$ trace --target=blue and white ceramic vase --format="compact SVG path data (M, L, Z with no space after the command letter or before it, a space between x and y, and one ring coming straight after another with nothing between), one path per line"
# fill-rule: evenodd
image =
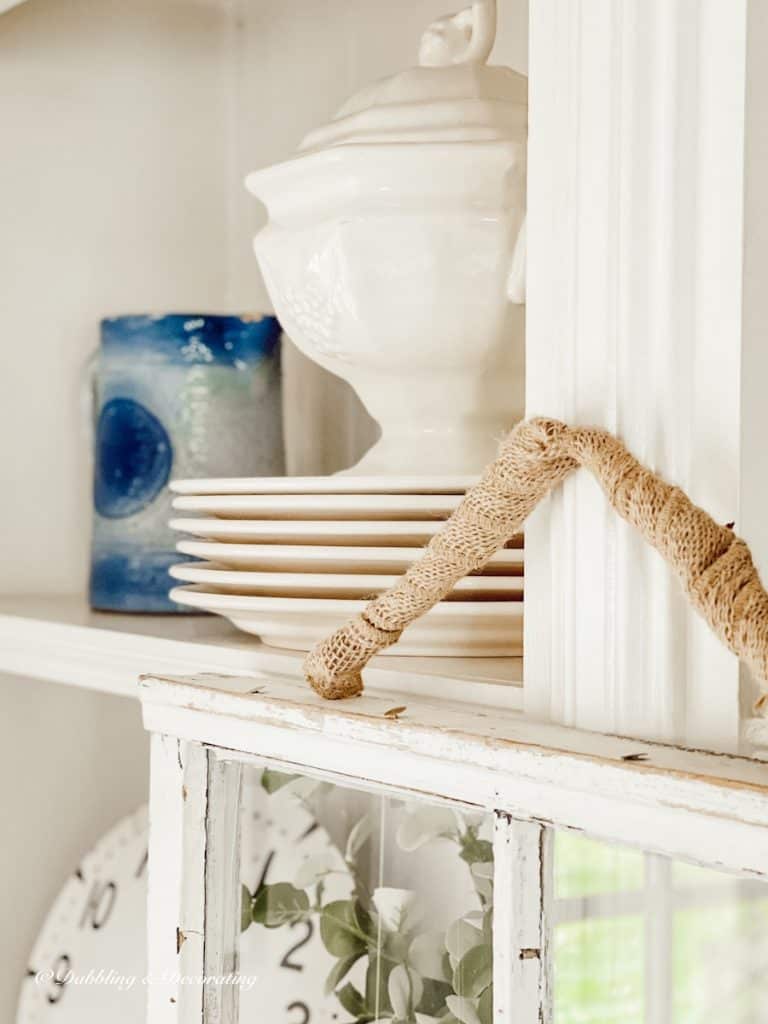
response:
M280 326L273 316L170 315L124 316L102 320L100 349L95 378L94 521L89 598L94 609L143 612L187 612L169 600L169 566L184 559L174 551L175 537L167 525L171 514L170 478L279 475L284 472L280 369Z

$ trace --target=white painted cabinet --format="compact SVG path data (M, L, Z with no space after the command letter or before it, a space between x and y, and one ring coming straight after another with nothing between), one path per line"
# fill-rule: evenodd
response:
M150 817L149 1024L250 1021L262 1012L272 1021L462 1021L466 1024L624 1021L628 1024L669 1024L705 1019L712 1005L722 1003L729 1020L760 1024L768 996L764 967L768 951L768 784L765 767L745 759L703 754L527 722L519 715L411 700L393 713L394 695L365 696L342 704L325 703L288 680L219 680L195 676L142 681L143 722L153 733Z
M423 25L446 10L444 0L29 0L0 7L0 235L0 666L5 710L1 766L9 785L0 913L6 921L0 982L0 1018L11 1021L29 949L47 908L84 849L147 794L149 761L135 682L141 673L144 724L152 735L150 929L149 1024L244 1021L233 987L177 984L176 974L225 973L263 946L276 970L274 1024L308 1024L340 1010L308 965L334 966L318 912L298 903L266 937L265 877L244 870L307 813L267 790L265 770L325 781L325 797L370 823L368 888L414 893L430 918L442 887L449 893L439 931L468 916L470 942L438 967L427 939L411 956L422 968L366 993L362 960L379 961L390 896L366 904L365 949L332 991L351 985L364 999L356 1018L388 1020L401 1010L423 1024L448 1006L454 1020L666 1024L703 1020L712 1004L723 1019L757 1024L767 1002L764 878L768 872L768 771L741 734L750 715L751 684L686 609L667 570L612 515L588 479L575 478L535 516L526 533L526 664L424 662L372 667L366 696L346 706L322 705L300 684L299 659L262 649L213 619L159 620L90 615L84 606L91 494L82 378L103 314L188 308L238 312L268 307L250 244L261 214L241 185L246 172L289 156L299 139L363 84L407 65ZM530 73L526 404L529 411L615 428L642 458L683 485L723 521L734 520L767 571L763 312L766 239L764 82L768 16L759 0L534 0L501 0L496 61ZM289 349L284 360L291 471L327 473L352 462L376 434L348 389ZM455 808L450 835L431 836L414 860L396 837L403 820L429 821ZM243 814L275 807L270 826L243 829ZM728 757L654 745L648 739L737 753ZM339 836L320 823L334 850L313 847L312 857L339 857ZM453 978L459 962L474 948L472 981ZM251 920L242 932L241 883L249 890ZM764 725L751 723L750 737L768 748ZM299 889L289 856L282 881ZM342 855L340 902L351 874ZM471 834L483 845L459 857ZM390 967L409 966L410 945Z

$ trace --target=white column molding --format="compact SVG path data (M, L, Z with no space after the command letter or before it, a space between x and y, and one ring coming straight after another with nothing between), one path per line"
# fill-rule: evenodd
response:
M748 0L540 0L531 5L527 412L615 430L639 458L686 490L721 522L736 521L761 564L768 565L768 472L763 437L768 413L764 399L766 344L759 343L759 322L765 323L766 217L753 232L749 215L765 202L764 112L744 103L749 61L765 77L765 9L750 12L750 47L747 49ZM739 666L690 611L676 581L657 555L623 524L585 473L572 478L531 520L526 529L526 710L544 718L584 728L730 750L739 746Z

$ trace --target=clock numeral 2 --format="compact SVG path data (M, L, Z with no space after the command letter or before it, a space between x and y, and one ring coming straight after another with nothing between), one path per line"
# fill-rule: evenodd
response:
M117 884L111 881L103 884L96 881L93 886L87 900L78 926L83 929L88 923L95 930L100 929L107 922L115 904L117 893Z
M300 1011L303 1015L301 1019L290 1023L293 1024L309 1024L311 1017L310 1011L306 1004L300 1001L296 1001L288 1005L287 1009L289 1012L295 1009Z
M69 956L65 954L58 957L54 965L53 974L51 981L52 988L46 995L47 1002L52 1005L58 1004L64 992L67 983L67 979L71 966L71 961Z
M301 939L287 951L280 962L281 967L293 970L300 971L304 970L304 965L294 962L291 958L294 954L311 940L313 934L314 928L312 921L300 921L291 923L291 928L304 928L306 935ZM304 1005L295 1002L292 1006Z

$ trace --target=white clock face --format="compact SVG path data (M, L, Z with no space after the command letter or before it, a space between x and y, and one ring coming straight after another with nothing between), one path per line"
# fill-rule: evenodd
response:
M30 957L18 1007L17 1024L94 1024L118 1017L126 1021L144 1020L146 995L142 980L146 973L147 811L145 807L120 822L96 845L65 884L50 911Z
M490 819L367 793L267 769L245 767L240 809L241 881L245 894L239 941L239 1021L244 1024L342 1024L348 1020L441 1018L449 1008L454 1018L490 1023L492 1010L491 947L493 876ZM57 898L32 953L19 1004L17 1024L102 1024L108 1020L131 1022L145 1020L147 828L146 807L112 829L84 859Z
M74 874L68 879L50 911L34 947L22 986L16 1024L102 1024L106 1020L143 1021L146 1013L146 977L147 811L146 806L113 827L83 860ZM254 924L241 936L240 973L246 980L240 991L241 1021L269 1020L270 1024L315 1024L340 1020L343 1014L336 1000L323 994L324 981L335 961L324 949L314 921L305 921L274 930ZM293 882L303 865L321 858L334 872L325 885L330 898L348 898L351 885L341 856L309 812L288 792L269 795L260 784L261 772L247 774L242 803L242 881L253 892L262 884Z
M271 1024L331 1024L347 1017L335 997L324 993L325 981L335 962L322 943L315 919L306 919L275 928L254 922L242 933L240 943L240 974L245 980L240 992L240 1021L246 1024L267 1021ZM298 801L290 788L268 795L261 784L260 772L246 772L243 785L241 830L242 834L241 880L252 895L266 886L302 884L302 876L318 864L324 872L324 899L348 899L351 892L351 880L341 854L307 808Z

